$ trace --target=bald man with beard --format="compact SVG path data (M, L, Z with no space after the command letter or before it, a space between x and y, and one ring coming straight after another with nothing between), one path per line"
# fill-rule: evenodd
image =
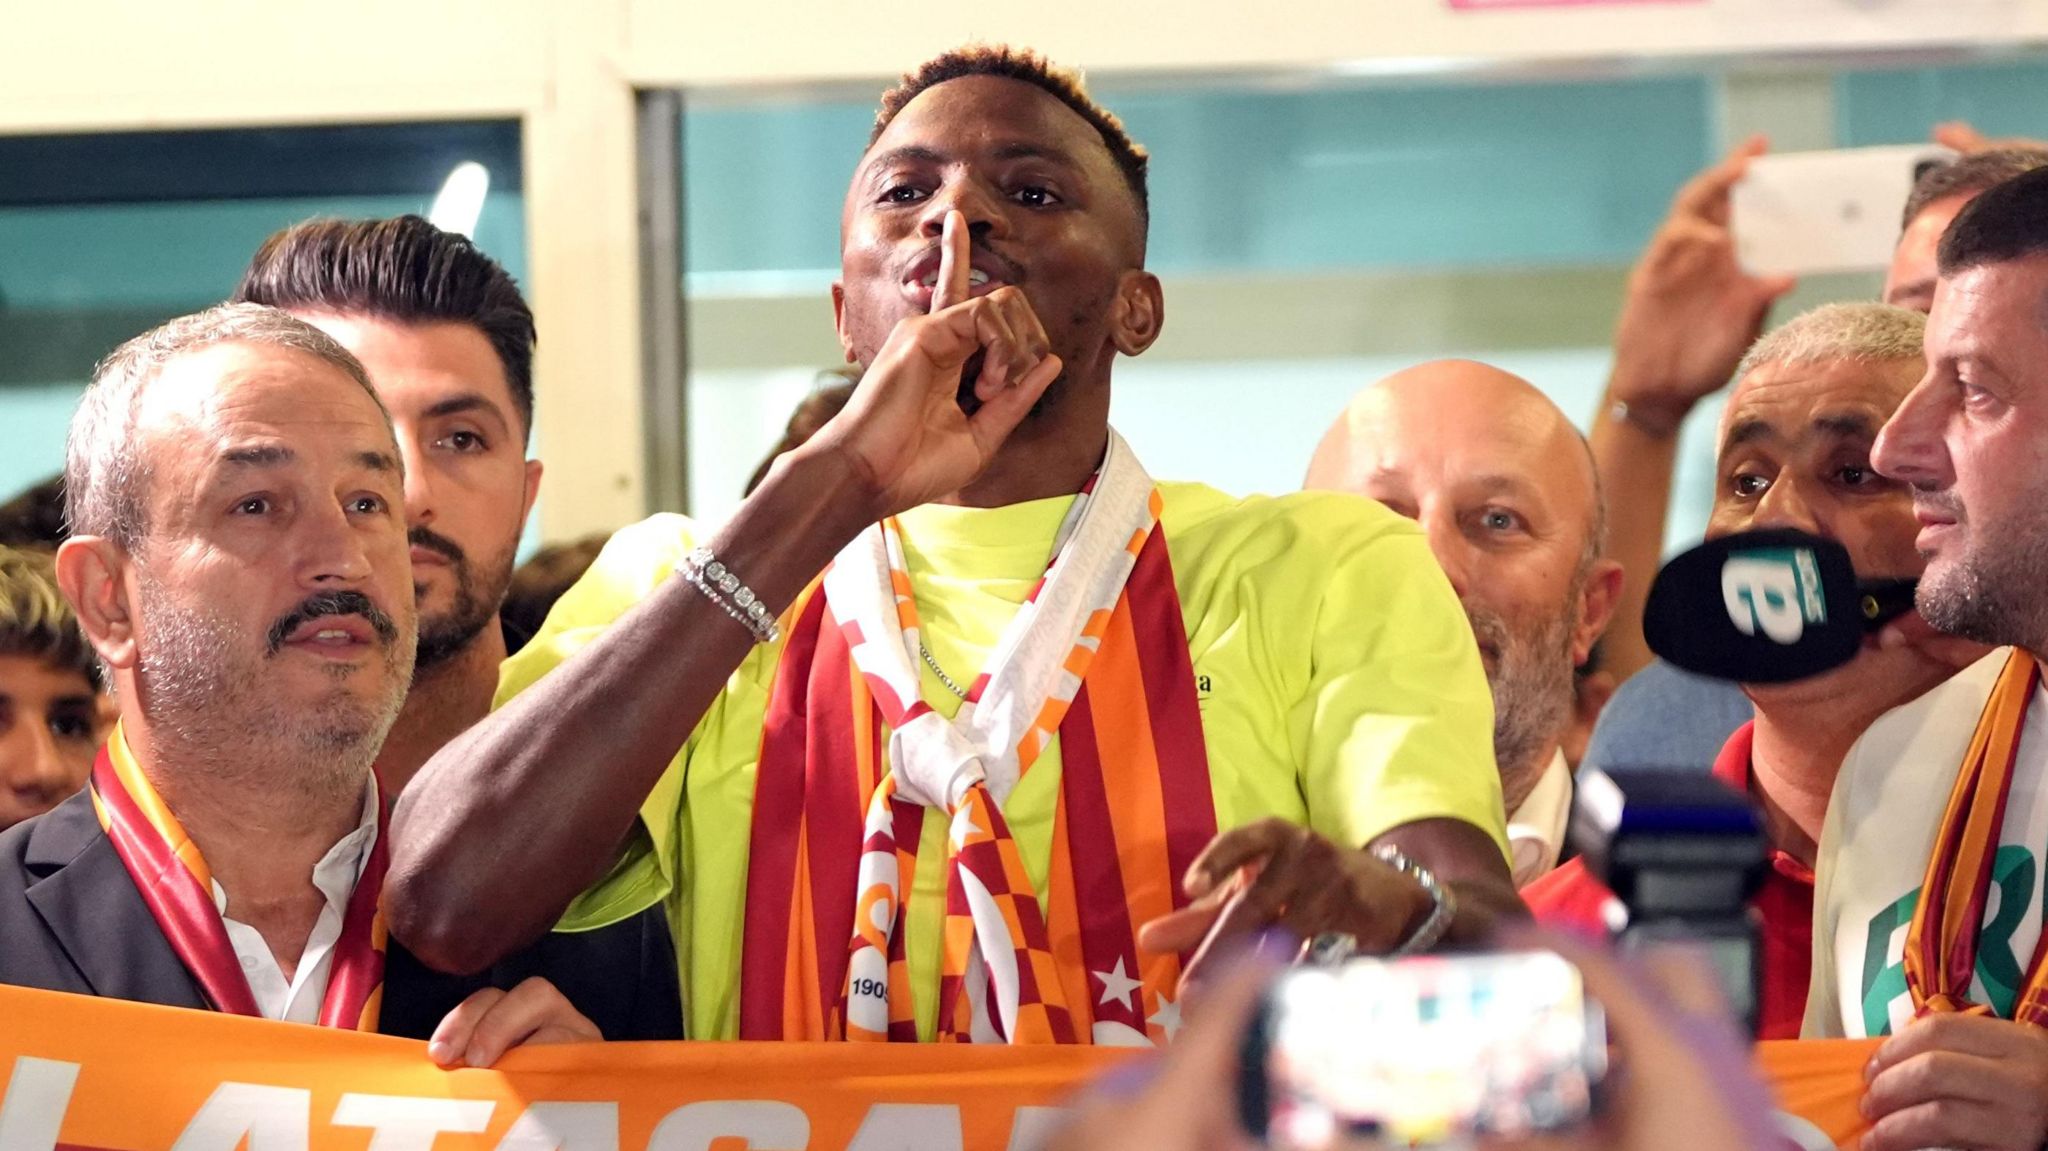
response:
M1569 816L1572 776L1561 746L1574 721L1574 670L1585 662L1613 611L1622 583L1620 565L1603 558L1604 510L1593 462L1584 439L1555 404L1529 382L1484 363L1452 360L1423 364L1388 377L1359 394L1321 441L1303 486L1364 494L1420 524L1472 623L1495 702L1494 745L1506 802L1514 879L1523 886L1556 867Z

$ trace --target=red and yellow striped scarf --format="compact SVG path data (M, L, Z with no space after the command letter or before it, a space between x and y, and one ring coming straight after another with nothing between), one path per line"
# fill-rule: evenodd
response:
M1148 1043L1169 1039L1177 1028L1181 956L1138 953L1136 926L1185 904L1177 880L1216 831L1193 673L1164 535L1149 528L1131 542L1130 568L1110 607L1092 614L1064 666L1074 682L1055 692L1018 742L1014 771L1027 770L1056 732L1063 766L1043 913L1001 814L998 793L979 780L948 797L949 857L938 1032L945 1041ZM741 1039L917 1039L903 933L926 806L903 801L884 752L885 734L930 713L923 701L862 668L859 629L838 617L816 584L799 604L771 697L756 788L740 991ZM906 573L892 572L897 612L914 644L916 619ZM990 685L985 672L968 692L973 707Z
M118 725L97 760L90 782L90 793L100 824L174 952L192 974L214 1010L255 1017L262 1016L214 902L211 872L197 847L133 759ZM381 1001L387 931L378 902L388 861L385 819L380 800L378 834L346 909L342 932L335 946L328 987L319 1017L320 1026L376 1031Z
M2041 681L2041 670L2031 654L2014 649L1989 696L1949 797L1904 946L1904 973L1918 1015L1940 1012L1991 1015L1992 1009L1969 998L1976 965L1978 937L1986 911L1993 866L2005 820L2026 714ZM2043 931L2033 954L2014 1011L2014 1020L2048 1028L2048 930Z

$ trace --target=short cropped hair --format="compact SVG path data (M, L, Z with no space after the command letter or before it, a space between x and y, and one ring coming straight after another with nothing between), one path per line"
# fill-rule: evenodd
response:
M1982 193L1968 204L1946 231L1938 250L1938 272L1945 277L1979 266L2012 261L2048 252L2048 167L2025 173Z
M1759 339L1745 355L1735 375L1738 380L1767 365L1797 365L1847 361L1873 363L1922 360L1926 317L1919 312L1871 301L1826 304L1802 314Z
M57 671L76 672L98 691L102 685L100 664L86 640L71 608L59 590L51 555L45 551L0 546L0 655L30 658Z
M2022 174L2048 165L2048 150L2026 147L2017 147L1973 153L1930 167L1918 176L1905 207L1901 228L1908 228L1932 204L1955 196L1979 194Z
M68 429L64 483L66 510L71 534L106 537L133 553L146 536L148 461L136 436L136 415L142 393L176 357L222 344L247 343L288 349L308 354L342 371L366 391L389 419L361 364L345 348L317 328L273 308L250 303L230 303L172 320L123 344L98 365Z
M402 323L442 321L466 324L482 332L496 352L527 433L531 433L534 404L532 369L537 333L533 316L513 277L463 235L444 231L418 215L362 220L321 219L304 222L272 235L255 254L232 298L290 310L360 314Z
M1035 51L1007 46L974 44L955 49L933 58L903 76L899 83L884 93L867 145L871 148L904 107L922 93L945 82L971 76L991 76L1029 83L1056 98L1084 119L1097 132L1119 170L1137 206L1141 241L1149 226L1148 152L1131 138L1119 118L1090 97L1079 71L1057 66Z

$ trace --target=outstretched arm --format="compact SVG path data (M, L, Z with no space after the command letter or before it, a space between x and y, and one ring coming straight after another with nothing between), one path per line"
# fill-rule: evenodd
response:
M1744 353L1760 332L1771 304L1793 286L1790 278L1750 276L1738 265L1730 210L1731 192L1765 144L1755 138L1692 180L1676 195L1671 211L1632 272L1616 334L1613 369L1589 438L1599 479L1609 505L1608 555L1622 565L1625 576L1619 601L1602 643L1610 666L1621 680L1651 661L1642 631L1642 609L1660 561L1681 423L1701 399L1727 384Z
M436 754L407 788L392 819L393 855L385 899L392 932L429 966L467 974L544 934L575 896L603 874L641 804L755 642L751 633L685 580L668 580L584 649ZM902 321L875 358L848 407L809 442L780 458L764 482L709 544L716 556L772 610L780 613L845 544L876 519L957 490L980 474L1060 369L1035 314L1014 287L968 300L967 228L956 212L947 222L940 292L932 313ZM977 351L985 353L976 388L983 405L968 417L956 400L963 364Z

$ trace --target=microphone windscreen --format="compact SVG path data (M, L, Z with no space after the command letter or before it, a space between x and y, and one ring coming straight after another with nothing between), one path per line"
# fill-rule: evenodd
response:
M1854 659L1866 633L1864 610L1850 557L1839 543L1789 528L1720 536L1670 560L1654 580L1645 606L1644 637L1653 652L1676 666L1706 676L1743 683L1779 683L1808 678Z

